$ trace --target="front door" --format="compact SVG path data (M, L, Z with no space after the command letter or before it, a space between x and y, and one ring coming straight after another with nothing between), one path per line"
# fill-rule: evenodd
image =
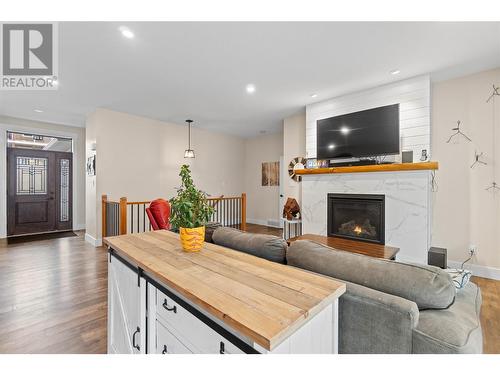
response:
M72 153L14 148L7 148L7 228L8 236L46 232L72 229Z

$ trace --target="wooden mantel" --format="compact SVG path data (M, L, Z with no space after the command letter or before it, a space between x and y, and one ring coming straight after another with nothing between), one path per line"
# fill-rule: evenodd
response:
M298 175L329 174L346 173L378 172L414 171L417 170L438 170L438 162L432 162L413 163L377 164L379 165L349 166L325 168L305 169L297 170L294 172Z

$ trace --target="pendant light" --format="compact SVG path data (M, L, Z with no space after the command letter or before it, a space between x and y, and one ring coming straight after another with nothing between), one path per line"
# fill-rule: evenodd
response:
M195 158L195 153L193 149L191 149L191 123L194 121L189 119L185 121L188 123L188 149L186 149L184 154L184 158Z

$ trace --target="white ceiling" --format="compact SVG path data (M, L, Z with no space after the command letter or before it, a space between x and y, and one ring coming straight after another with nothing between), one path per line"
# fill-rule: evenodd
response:
M58 91L0 91L0 114L17 117L84 127L86 115L101 107L181 124L187 117L195 120L194 126L247 137L257 135L261 131L278 132L284 118L301 110L308 103L430 72L433 79L442 79L500 66L500 23L230 23L87 23L65 22L59 24L59 74L60 86ZM133 39L125 39L118 30L119 25L127 25L136 35ZM246 94L245 87L249 82L255 84L257 91L252 95ZM399 76L388 74L393 69L401 69ZM319 94L316 98L309 97L313 93ZM33 111L42 108L42 114Z

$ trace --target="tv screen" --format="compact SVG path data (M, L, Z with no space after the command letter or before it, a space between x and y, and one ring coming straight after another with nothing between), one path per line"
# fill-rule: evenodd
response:
M319 120L317 122L317 159L355 158L395 154L400 153L399 118L399 104L390 105Z

